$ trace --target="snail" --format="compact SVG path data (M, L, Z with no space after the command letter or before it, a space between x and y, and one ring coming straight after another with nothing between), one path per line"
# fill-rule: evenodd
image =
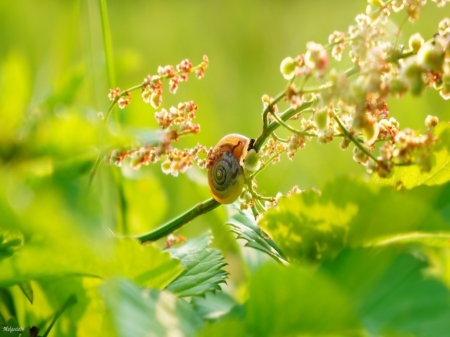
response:
M215 200L223 204L228 204L234 202L240 195L245 182L243 166L243 161L246 156L249 144L249 140L247 137L237 134L231 134L222 138L216 146L215 151L218 155L217 159L212 164L208 171L208 184L212 195Z

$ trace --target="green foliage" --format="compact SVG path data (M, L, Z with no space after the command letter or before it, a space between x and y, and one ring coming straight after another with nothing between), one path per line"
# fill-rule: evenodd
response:
M213 291L220 290L220 283L224 283L228 273L221 268L227 265L219 250L207 248L212 238L209 234L205 234L197 239L190 240L180 247L169 249L169 251L172 255L180 260L181 264L185 269L177 278L168 285L167 289L175 293L180 297L195 296L202 296L209 291Z
M105 299L105 303L110 319L110 324L117 330L117 336L153 336L155 337L167 335L188 336L194 336L196 331L202 326L202 322L200 318L188 303L172 294L166 291L148 290L144 290L137 287L133 284L123 279L111 279L102 286L101 290Z
M445 240L450 234L450 218L441 213L450 205L448 185L429 187L422 186L411 190L404 190L399 193L389 187L372 186L355 179L341 178L323 187L321 195L314 191L308 191L280 200L279 205L265 214L259 222L260 226L269 232L291 260L308 260L317 261L326 257L332 257L345 247L357 247L400 242L403 240L412 241L414 237L424 237ZM413 209L415 216L410 216ZM341 195L347 196L344 200Z
M277 260L284 263L285 259L281 250L269 236L257 226L254 216L249 212L235 209L233 215L227 219L226 223L231 226L232 231L236 234L238 239L242 239L246 240L245 246L251 247L267 254Z
M268 265L261 269L253 278L249 288L250 298L245 307L246 313L246 326L252 335L271 335L275 336L303 334L309 333L316 334L321 334L350 331L358 328L358 323L353 314L351 305L343 294L330 280L309 270L297 267L286 268ZM274 315L273 312L283 312L283 315ZM320 291L312 291L312 289L320 289Z
M444 184L450 180L450 126L447 124L440 124L435 131L435 135L439 137L438 143L434 145L433 155L432 159L433 165L429 172L422 172L419 166L411 166L397 167L389 178L383 179L376 175L372 176L371 181L376 184L393 186L397 188L411 188L422 185L430 186Z
M334 260L324 264L321 269L333 278L349 296L349 302L353 305L361 320L372 334L377 335L396 333L410 334L416 336L443 336L448 333L450 314L450 294L449 289L436 279L424 276L423 271L427 267L427 263L408 254L400 253L394 249L378 249L369 249L346 250Z
M199 315L205 320L215 320L222 316L226 315L229 312L238 304L230 295L225 292L218 291L216 292L208 292L204 294L204 297L197 297L193 298L191 302L194 308Z
M151 286L157 289L162 289L183 271L178 261L172 259L168 253L164 253L155 247L149 246L142 246L134 239L120 239L112 241L111 246L104 246L108 251L109 257L95 254L93 250L82 250L76 249L70 250L68 246L60 246L56 243L49 243L44 246L30 243L22 248L20 254L16 254L10 258L1 262L0 267L6 271L0 275L0 286L5 287L32 279L39 279L49 277L59 277L69 275L78 275L105 278L116 275L120 275L135 281L139 285ZM59 254L53 254L56 250Z
M0 3L0 28L4 28L0 50L0 336L118 336L427 336L446 336L450 330L450 177L449 173L450 127L444 122L432 130L440 138L431 151L432 171L423 173L418 166L396 166L388 179L359 177L360 168L336 147L309 142L305 149L299 150L293 162L282 159L275 170L269 164L258 175L258 193L273 195L296 184L302 188L315 187L277 200L277 205L255 219L254 213L230 206L227 220L223 208L206 215L200 206L195 221L180 229L187 242L165 249L162 242L141 242L125 236L149 231L208 197L205 173L197 169L175 179L160 172L160 168L142 166L141 170L104 165L104 156L114 148L159 144L162 138L149 107L138 102L125 110L114 110L108 124L99 120L97 113L108 108L106 78L95 3L52 1L36 4ZM108 2L113 52L118 82L127 86L162 64L188 57L198 59L205 50L211 60L211 69L204 81L180 87L176 103L170 94L164 99L168 106L194 98L199 107L198 118L203 128L197 138L179 140L180 149L202 142L211 146L226 133L239 132L251 138L261 131L259 98L263 92L273 93L285 85L277 68L284 55L298 53L299 45L323 35L322 29L309 29L308 34L299 34L299 13L305 27L313 27L318 14L327 32L352 22L355 12L345 10L343 2L327 2L328 11L318 11L323 2L273 3L234 2L177 3L178 11L169 3L142 2L140 11L122 3ZM421 100L405 95L401 102L389 97L389 112L405 125L419 131L428 112L438 115L441 120L448 120L449 105L426 91ZM436 26L426 21L421 28L429 38L435 34ZM430 8L431 17L440 20L441 12ZM398 45L406 44L405 36L398 35ZM291 134L276 130L280 140ZM217 20L226 18L227 26L217 25ZM146 32L143 40L135 31ZM19 18L28 25L16 25ZM258 261L251 260L256 249ZM133 91L133 100L141 94Z

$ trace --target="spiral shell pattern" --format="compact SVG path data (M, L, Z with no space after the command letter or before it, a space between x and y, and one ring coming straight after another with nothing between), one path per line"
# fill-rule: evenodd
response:
M243 173L243 170L238 161L231 152L223 152L222 154L209 170L208 173L208 181L211 193L216 200L221 203L226 204L234 202L239 196L242 190L245 181Z

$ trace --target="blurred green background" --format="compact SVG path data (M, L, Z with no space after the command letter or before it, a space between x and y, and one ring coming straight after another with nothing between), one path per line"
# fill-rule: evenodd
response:
M175 64L187 57L197 65L205 53L211 60L205 78L199 81L192 77L187 83L182 83L176 95L164 93L163 108L183 101L194 100L198 106L197 122L201 124L201 134L183 139L177 144L182 148L200 143L211 147L227 133L240 133L252 138L259 134L261 127L261 96L266 93L274 97L286 84L279 72L279 64L283 58L304 52L306 41L325 43L332 30L346 30L358 13L365 12L366 1L359 0L333 1L186 1L159 1L107 2L116 78L116 85L124 89L140 83L146 75L155 73L158 65ZM2 164L20 179L30 176L45 177L61 167L61 179L55 182L71 202L82 204L90 162L83 159L94 157L97 141L95 120L98 111L105 111L109 105L99 6L97 1L49 1L20 3L5 1L0 2L0 81L0 126L2 146ZM119 178L119 169L103 165L95 181L91 207L104 223L114 226L121 221L120 208L125 207L129 232L138 233L158 225L208 197L209 193L205 181L205 172L195 169L176 178L162 174L159 164L152 167L145 167L137 172L123 167L122 190L113 187ZM338 141L321 146L314 140L298 152L293 162L284 157L282 162L265 170L259 177L260 192L275 195L278 191L287 192L294 184L302 188L321 187L336 176L346 174L365 175L364 168L352 161L351 150L341 152ZM424 98L391 99L389 112L400 121L401 125L423 130L425 116L429 114L443 116L450 111L449 103L443 104L436 91L425 91ZM157 128L153 109L141 101L139 92L133 92L132 104L124 110L114 110L115 118L123 126L138 126L152 129ZM412 33L420 31L426 39L436 33L435 23L450 13L448 8L439 12L434 4L425 8L418 25L405 24L399 43L406 43ZM221 210L197 220L200 230L213 224L218 227L225 220L225 212ZM391 20L398 25L404 21L404 16L394 15ZM77 174L77 168L83 172L81 180ZM428 24L427 18L432 18L434 24Z

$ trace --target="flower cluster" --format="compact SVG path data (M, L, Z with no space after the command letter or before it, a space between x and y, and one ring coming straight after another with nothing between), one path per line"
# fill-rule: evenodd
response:
M130 102L131 100L131 92L127 91L122 92L120 88L118 87L114 89L110 89L108 96L109 99L114 102L117 103L120 109L124 109Z
M179 103L177 107L171 107L169 110L163 109L159 112L155 113L155 118L159 126L163 129L167 129L173 126L179 126L180 132L185 133L198 133L200 129L199 125L192 122L195 117L195 113L198 108L193 101L189 101L191 102Z
M149 144L143 144L127 149L117 149L110 152L105 158L106 162L120 167L128 158L131 168L138 169L143 165L162 161L162 171L177 176L179 172L184 172L195 163L200 167L205 167L207 162L205 146L199 145L191 149L181 150L173 147L172 143L178 141L179 137L189 134L197 134L200 130L200 125L193 122L198 108L194 101L189 101L171 107L167 110L163 108L154 114L156 121L162 130L157 133L156 140ZM111 89L108 96L113 103L106 115L106 119L115 103L122 109L130 103L131 96L130 91L137 89L141 89L142 100L156 108L161 107L163 90L163 80L169 79L169 92L176 93L179 83L188 80L190 74L194 72L197 78L202 78L209 63L208 58L205 54L201 63L194 67L187 58L175 66L169 65L158 67L157 74L145 77L142 84L123 91L119 88Z
M178 88L180 82L184 82L187 81L191 72L194 71L198 79L202 78L209 63L208 57L204 54L203 59L200 65L193 67L192 63L187 58L175 66L169 65L158 67L157 75L148 75L144 80L142 86L142 91L141 95L144 102L151 104L154 109L159 108L162 102L162 95L163 91L161 79L169 79L169 91L173 94L175 94Z
M419 33L412 35L409 41L409 50L398 44L395 37L390 39L389 32L385 26L390 13L405 10L411 22L415 22L427 1L421 0L397 0L391 1L369 0L366 13L356 16L355 23L349 27L348 32L334 31L328 38L329 45L325 46L312 42L306 44L306 53L293 58L288 56L281 63L280 70L284 78L290 81L289 89L285 93L285 100L290 103L290 107L284 111L277 112L269 122L278 124L293 133L285 140L275 136L271 137L261 149L260 157L263 167L268 161L276 163L284 151L291 160L299 148L303 148L308 140L316 136L319 143L328 143L336 137L342 137L341 148L345 149L354 142L353 157L355 161L366 166L368 173L376 172L382 177L388 177L395 165L405 165L418 164L423 171L431 169L430 155L436 139L431 130L437 123L437 117L428 116L426 123L428 130L424 135L407 129L401 130L398 122L389 115L387 100L390 95L400 96L408 92L414 95L420 95L426 87L436 88L444 99L450 99L450 19L446 18L439 23L437 34L426 42ZM345 72L334 69L329 70L328 57L329 49L334 60L341 61L347 47L350 60L355 64ZM292 111L301 111L303 102L312 102L309 109L313 112L310 117L301 119L300 128L286 122L299 118L301 112L293 115ZM322 85L309 88L304 85L312 74L325 81ZM293 82L297 79L302 79L302 88L297 88ZM439 7L449 1L435 1ZM293 104L291 97L295 98L301 104Z
M188 80L190 73L194 72L197 78L202 78L209 63L208 57L205 54L201 63L194 67L188 59L183 60L175 66L169 65L163 66L159 66L155 75L149 75L143 79L142 84L123 91L118 87L109 91L108 98L113 102L107 114L108 117L111 110L116 102L121 109L126 107L131 101L131 90L141 89L141 96L144 102L156 109L160 107L162 103L163 87L162 80L169 79L169 91L174 94L176 93L180 82L184 82Z
M200 144L192 148L181 150L172 146L173 139L170 133L161 133L161 138L159 142L155 144L139 146L139 147L126 150L112 150L105 159L106 163L120 167L128 158L130 166L134 169L139 169L143 165L148 165L151 163L162 162L161 167L163 172L177 177L179 173L183 173L195 163L201 168L206 167L207 160L206 155L208 151L206 147Z
M353 160L364 166L369 173L376 173L381 177L388 177L396 166L417 164L423 172L430 170L432 149L437 140L432 130L439 122L436 116L428 116L425 121L426 129L424 133L408 129L401 129L396 119L391 116L387 102L390 96L419 95L427 88L435 88L444 99L450 99L450 19L443 19L438 26L437 33L426 41L420 34L413 34L409 39L408 47L398 44L399 30L393 36L386 26L387 19L394 12L404 10L411 22L416 22L427 0L369 0L365 14L359 14L347 31L334 31L328 38L328 45L311 42L307 42L305 52L294 57L287 57L280 63L280 72L288 82L287 89L275 97L263 94L263 125L261 135L252 142L244 162L245 185L240 196L241 209L251 208L256 215L277 204L280 193L273 197L259 194L256 175L268 165L278 163L284 154L290 159L313 138L323 145L339 137L341 150L346 150L352 145ZM154 113L157 123L162 128L160 140L156 143L125 151L114 150L108 158L109 162L120 166L127 157L135 168L160 161L164 173L176 176L196 164L201 168L209 169L221 153L217 148L207 148L201 144L184 151L171 146L181 135L199 133L200 126L193 122L197 107L192 101ZM161 105L163 88L162 79L169 79L169 92L175 93L180 82L186 81L193 71L199 79L203 76L209 61L205 55L201 64L195 67L186 59L176 66L159 67L157 74L147 76L141 86L143 100L156 108ZM129 90L123 92L118 88L110 91L109 98L123 108L130 100ZM346 70L334 69L330 62L330 56L338 62L347 57L354 64ZM284 128L288 135L280 138L277 128ZM302 192L296 185L287 195ZM436 0L437 6L442 6L450 0ZM319 85L307 86L312 77Z

